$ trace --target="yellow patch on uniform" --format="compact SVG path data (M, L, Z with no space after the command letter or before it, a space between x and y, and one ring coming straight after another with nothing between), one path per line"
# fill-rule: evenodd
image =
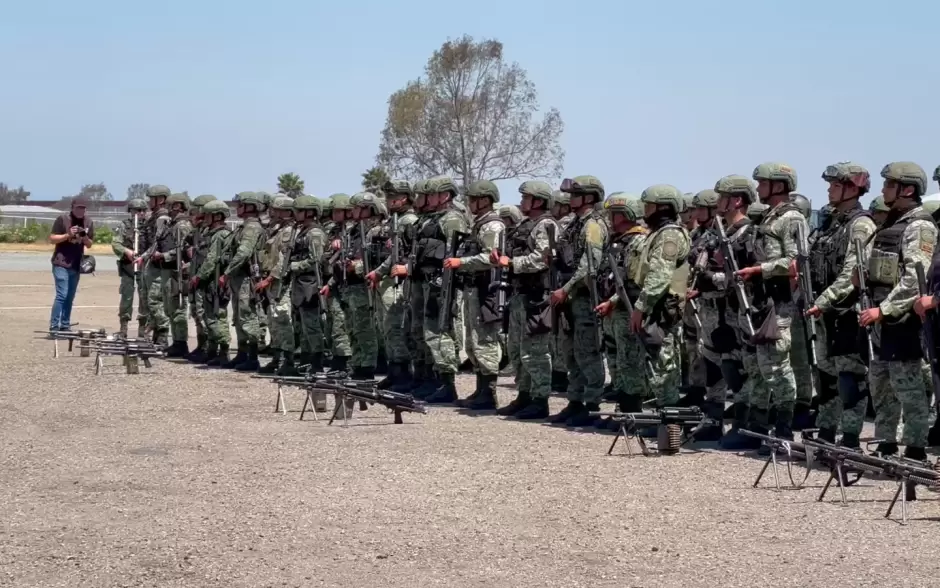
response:
M936 236L934 232L927 228L921 228L919 232L920 249L932 257L935 248Z
M585 238L587 243L594 245L602 245L604 240L604 234L598 222L588 223L586 227L586 234Z

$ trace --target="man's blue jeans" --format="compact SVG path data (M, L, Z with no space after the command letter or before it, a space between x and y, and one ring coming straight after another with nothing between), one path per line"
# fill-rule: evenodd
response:
M71 325L71 312L80 277L79 271L53 265L52 267L55 286L55 298L50 319L50 331L57 330L69 330Z

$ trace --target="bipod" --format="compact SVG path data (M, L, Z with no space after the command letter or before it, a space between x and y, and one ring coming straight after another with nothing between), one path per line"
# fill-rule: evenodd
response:
M758 487L768 468L772 465L776 490L781 490L779 478L777 457L778 451L783 450L787 456L787 471L791 484L790 489L800 489L805 483L812 468L813 456L802 444L789 439L784 439L759 433L742 428L738 430L743 435L759 439L770 448L770 455L765 462L752 486L754 488ZM798 476L794 477L792 464L797 458L802 458L806 463L805 473L802 479L798 481Z

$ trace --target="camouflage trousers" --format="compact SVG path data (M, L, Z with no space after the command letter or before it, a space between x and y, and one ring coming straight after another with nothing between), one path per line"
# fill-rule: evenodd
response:
M408 341L412 335L408 327L407 321L403 321L407 314L407 301L403 298L402 286L395 287L393 279L384 279L379 286L377 299L379 311L379 318L382 329L382 337L384 341L386 356L390 363L408 363L411 357L410 351L413 347L413 342Z
M681 384L681 376L680 355L681 349L680 334L681 328L678 324L668 329L663 329L663 343L658 353L651 358L648 382L657 406L675 406L679 399L679 388Z
M433 366L433 357L425 339L424 322L426 284L419 282L414 282L410 289L411 301L405 328L411 333L410 341L412 342L411 355L415 366L422 365Z
M219 304L218 312L215 311L214 299L217 294L218 284L213 284L210 288L204 291L204 305L207 333L209 341L221 345L229 345L230 341L230 327L228 321L228 304Z
M560 323L557 329L557 334L553 335L550 341L550 352L552 356L552 362L553 370L566 374L569 371L565 360L569 352L564 349L570 340L570 337L565 333L565 329ZM556 312L557 319L561 324L562 320L562 309L566 307L563 304Z
M790 352L790 363L794 376L796 388L796 404L811 405L815 389L813 378L813 369L810 365L806 339L808 330L805 317L801 316L798 309L794 308L791 325L791 332L792 342ZM819 329L822 322L817 320L817 340L819 340Z
M841 356L829 356L828 352L826 328L823 320L818 320L817 325L816 356L820 373L819 406L816 425L821 428L838 431L841 426L843 433L859 435L863 427L866 409L867 385L865 381L867 367L857 354Z
M617 359L617 343L614 328L613 320L611 316L601 318L601 326L603 335L604 349L604 357L612 385L618 381L620 377L619 365Z
M351 357L353 352L352 347L352 342L350 337L346 311L347 306L346 301L338 297L339 292L331 292L327 300L327 331L331 347L333 357Z
M644 398L648 397L650 391L648 379L650 372L650 359L638 338L632 331L630 325L630 317L626 310L618 306L611 315L610 320L614 333L616 348L616 362L618 366L624 366L624 369L618 370L618 377L612 381L617 390L622 394Z
M598 324L587 289L583 288L570 296L571 312L574 322L572 331L566 334L568 341L563 346L565 353L565 361L569 371L569 382L567 397L569 401L580 401L586 404L595 404L601 402L605 380L605 373L602 355L597 336L597 329L601 328Z
M291 321L292 307L290 301L289 283L284 283L276 279L269 287L267 292L262 292L260 296L270 296L267 313L267 320L271 336L271 347L279 351L293 353L295 349L294 340L294 329Z
M346 324L349 331L352 347L352 353L350 363L351 367L375 369L377 363L378 345L374 313L369 307L369 296L366 284L353 284L346 287L341 295L347 304L346 309Z
M896 442L898 425L903 413L904 424L900 442L905 445L917 447L926 447L928 431L929 411L929 402L924 385L921 369L921 360L895 361L883 361L877 358L870 362L870 390L876 415L875 422L875 436L890 442Z
M245 346L255 344L260 344L260 329L257 308L258 304L256 296L252 288L251 280L245 275L232 275L230 284L233 313L233 321L235 328L238 345L240 349Z
M310 353L311 351L303 331L303 328L298 307L291 305L291 320L294 350L295 354L306 353Z
M749 343L749 336L744 315L738 314L735 322L730 323L735 330L739 347L740 348L730 353L722 353L722 368L732 370L736 367L735 375L740 376L741 380L740 389L733 390L733 402L737 404L750 405L753 397L770 397L770 391L761 371L758 359L757 349ZM727 383L729 377L723 373ZM729 309L728 314L734 316Z
M135 293L136 292L138 300L137 309L137 321L143 325L148 321L148 296L145 279L144 272L140 271L135 275L119 268L120 280L119 292L120 298L118 315L120 323L128 323L132 318L133 305Z
M434 287L432 293L432 285L423 282L425 309L416 316L423 317L423 338L432 358L434 370L439 374L452 374L457 372L458 364L457 350L453 327L441 330L439 326L439 306L443 304L442 295L439 288ZM453 310L461 303L455 299ZM436 313L433 309L437 309Z
M324 323L321 313L318 300L316 297L313 301L294 308L300 327L301 340L300 349L305 353L315 353L323 354L326 350L326 344L324 338Z
M724 404L727 396L728 387L723 377L722 370L722 364L724 359L723 354L717 352L712 336L714 332L721 324L734 325L734 317L723 304L720 308L716 299L701 299L699 303L699 317L702 324L701 337L701 342L696 341L701 357L701 384L706 390L705 401ZM733 354L732 363L737 364L740 360L740 353Z
M509 323L504 337L507 357L512 370L517 388L521 391L519 387L521 380L520 374L524 367L521 359L523 340L527 335L524 308L521 321L518 315L513 319L513 304L524 304L525 298L517 292L510 297L509 304ZM551 356L554 346L552 342L556 339L550 332L547 336L548 351L550 356L550 364L554 369L554 360ZM518 297L520 302L514 302Z
M188 342L188 297L179 295L181 285L177 277L177 271L172 269L164 269L160 272L164 290L163 299L164 314L168 317L173 342Z
M483 375L498 375L501 358L499 335L502 323L501 319L496 322L484 324L482 318L481 302L478 289L474 287L465 290L464 299L466 303L466 313L464 323L467 328L467 355L475 367L477 372ZM456 354L459 349L454 349Z
M705 366L699 339L699 334L695 320L695 314L691 304L686 304L684 308L683 321L681 327L681 348L682 356L680 364L683 368L681 384L686 387L704 388L706 377ZM699 320L701 321L701 306L700 304Z
M268 331L268 325L267 314L264 312L257 312L258 330L258 338L259 344L263 345L267 341Z
M197 337L200 338L205 337L207 332L205 310L205 298L203 289L196 289L190 291L189 308L190 314L195 326Z
M527 328L526 296L516 293L509 299L509 325L507 341L510 357L517 357L514 364L518 393L527 394L536 399L548 398L551 391L551 378L552 366L549 346L553 337L551 332L535 334L529 334Z
M796 309L792 303L777 304L777 326L779 333L779 340L771 343L756 345L757 365L763 380L761 385L755 385L750 394L750 406L760 411L761 419L766 418L772 401L779 414L792 414L796 396L796 383L790 360L791 344L791 325ZM754 325L755 329L759 329L759 325Z
M164 292L162 276L162 270L154 265L150 263L147 267L145 279L147 294L148 320L153 329L155 334L161 334L168 333L170 329L170 322L165 311L164 302Z

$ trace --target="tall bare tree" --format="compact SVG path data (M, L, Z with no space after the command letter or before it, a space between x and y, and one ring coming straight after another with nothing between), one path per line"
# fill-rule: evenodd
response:
M139 199L147 200L147 191L150 186L150 183L134 183L127 187L127 199L131 200L136 198Z
M87 184L82 186L76 197L83 197L93 202L106 201L113 200L113 197L106 187L105 183L98 183L96 184Z
M410 178L440 174L452 175L465 186L477 179L497 180L528 177L560 178L565 153L558 142L564 126L558 109L550 108L537 120L539 108L535 86L519 64L505 62L502 42L488 39L477 42L468 35L454 41L448 40L431 56L425 68L425 76L409 83L389 97L387 119L381 138L377 163L391 173Z
M303 180L295 173L283 173L278 178L278 191L292 198L294 198L303 195L305 185Z
M11 189L4 183L0 183L0 205L20 205L25 204L31 193L22 186L15 189Z

